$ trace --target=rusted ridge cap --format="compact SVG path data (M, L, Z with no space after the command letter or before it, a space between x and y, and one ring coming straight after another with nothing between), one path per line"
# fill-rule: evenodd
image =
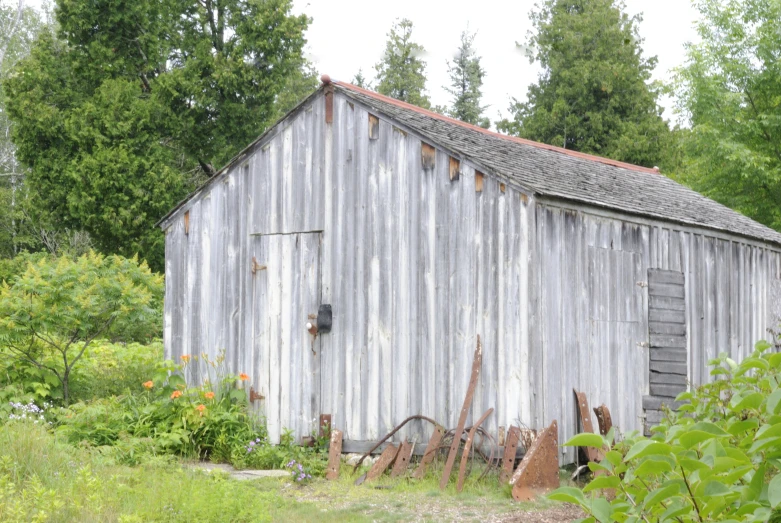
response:
M354 85L346 82L329 80L333 84L338 86L348 91L354 91L387 103L442 121L501 139L560 153L577 158L641 172L653 174L659 174L658 170L594 155L571 150L530 140L499 133L455 119L437 113Z

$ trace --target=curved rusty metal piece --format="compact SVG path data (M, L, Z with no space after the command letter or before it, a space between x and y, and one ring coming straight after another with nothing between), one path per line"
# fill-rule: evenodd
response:
M407 418L398 425L389 433L377 442L377 444L364 454L353 467L353 474L365 459L367 457L389 439L409 422L415 420L421 420L428 421L436 426L440 426L436 421L428 417L421 415L415 415Z

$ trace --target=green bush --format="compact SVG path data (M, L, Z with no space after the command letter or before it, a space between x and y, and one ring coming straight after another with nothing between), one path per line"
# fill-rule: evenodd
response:
M43 258L34 264L29 264L23 273L0 285L0 349L4 357L20 362L28 362L52 372L61 383L64 404L68 405L70 378L73 370L93 341L102 338L135 340L159 334L161 319L159 303L163 287L162 277L151 272L145 264L132 259L90 253L76 259L60 258Z
M590 470L601 473L581 490L571 487L560 488L549 495L551 499L576 503L589 515L584 521L595 522L675 521L679 522L726 521L740 522L777 520L779 515L773 512L781 508L781 402L781 353L770 352L770 343L760 342L753 353L738 364L723 354L711 362L716 380L677 397L687 402L675 412L668 411L664 422L653 429L653 438L646 438L636 433L628 434L623 441L614 444L601 463L589 463ZM564 445L608 447L612 438L591 434L579 434ZM604 489L615 492L615 499L607 501Z

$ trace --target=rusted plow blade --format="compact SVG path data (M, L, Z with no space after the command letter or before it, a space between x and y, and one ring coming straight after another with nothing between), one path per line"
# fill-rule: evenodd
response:
M409 464L414 448L414 442L405 441L401 446L396 457L391 473L391 477L394 478L404 474Z
M450 448L444 470L439 484L440 488L444 490L447 486L453 466L457 456L467 417L474 394L480 371L482 359L482 347L480 338L478 334L477 339L477 344L474 356L471 376L466 395L459 418L458 424L453 437L453 441Z
M600 433L601 435L606 436L612 427L612 420L609 409L606 405L602 404L602 405L593 409L598 422Z
M414 478L419 479L423 477L429 464L433 461L445 432L444 428L440 425L437 424L434 430L418 466L411 476Z
M389 444L384 450L377 461L368 472L366 477L366 481L371 481L380 477L394 461L398 453L399 447L394 446L393 444Z
M501 485L509 482L513 473L513 469L517 453L517 448L521 432L519 427L511 426L506 437L503 460L499 478Z
M585 393L573 389L583 432L594 433L593 424L590 415L588 404ZM598 462L602 460L603 458L602 450L591 447L584 447L584 448L588 461Z
M559 487L558 462L558 428L557 423L555 419L549 427L542 432L535 440L531 447L526 452L521 462L512 477L510 482L513 486L512 494L515 501L528 501L534 499L537 493L554 489Z
M329 459L327 468L326 479L330 480L334 480L339 477L339 473L341 460L342 438L342 431L335 429L331 430L329 450Z
M477 430L493 411L495 409L491 408L483 414L483 415L472 427L468 434L462 455L457 485L457 491L461 492L463 488L469 455Z

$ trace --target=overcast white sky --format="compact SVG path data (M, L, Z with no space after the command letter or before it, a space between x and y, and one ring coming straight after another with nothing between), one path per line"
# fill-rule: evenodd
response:
M461 31L468 27L477 33L475 44L486 72L484 83L484 103L490 106L485 114L494 122L499 112L506 117L510 97L523 98L528 85L536 80L539 69L516 49L515 42L525 42L527 33L531 26L528 15L534 4L534 0L450 0L446 1L410 0L374 1L368 0L294 0L295 10L309 15L313 20L307 35L309 56L321 74L326 73L338 80L351 81L358 69L363 67L364 75L374 78L374 66L382 56L390 27L396 18L409 18L414 24L413 39L426 48L428 88L433 104L449 104L449 97L442 87L448 82L446 61L452 57L458 46ZM643 47L646 56L657 55L658 61L655 78L665 80L669 78L669 71L684 61L684 43L697 39L693 24L698 17L688 0L626 0L627 12L631 15L643 12L644 19L640 26L640 33L645 40ZM670 100L662 100L667 120L674 118Z

